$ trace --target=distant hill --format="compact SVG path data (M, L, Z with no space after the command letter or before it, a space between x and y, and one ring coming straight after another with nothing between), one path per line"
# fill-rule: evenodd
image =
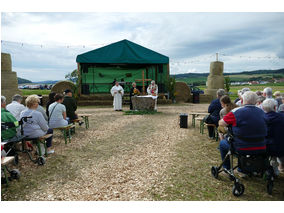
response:
M34 82L32 83L41 84L54 84L58 82L59 81L61 80L49 80L45 81Z
M237 82L258 81L273 81L273 79L277 79L284 78L284 67L283 69L273 70L264 70L246 71L234 73L224 73L224 76L228 76L229 77L231 82ZM209 73L187 73L183 74L171 75L171 76L176 78L176 81L180 81L185 82L189 84L200 85L205 85L208 77Z
M32 81L18 77L17 80L18 78L18 84L31 83L32 83Z
M284 67L283 69L273 70L264 70L246 71L234 73L224 73L225 76L232 75L248 75L265 74L284 74ZM172 75L170 76L177 78L175 79L181 78L185 78L192 77L190 78L199 77L206 77L210 74L208 73L187 73L183 74Z

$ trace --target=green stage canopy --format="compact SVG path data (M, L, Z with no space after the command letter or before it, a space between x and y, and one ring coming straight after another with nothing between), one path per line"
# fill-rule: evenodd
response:
M75 62L82 63L86 63L107 64L146 64L169 64L169 59L168 57L153 51L137 44L132 42L125 39L125 40L120 41L88 52L78 55Z

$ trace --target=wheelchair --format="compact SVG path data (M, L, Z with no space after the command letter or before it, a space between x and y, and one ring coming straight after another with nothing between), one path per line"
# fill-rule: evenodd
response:
M241 154L235 151L233 144L234 138L231 127L229 127L228 130L227 140L230 147L228 152L225 157L220 166L212 166L211 171L212 176L217 179L219 174L223 171L229 175L230 180L234 182L232 189L232 194L237 197L241 196L245 192L245 187L238 178L234 175L234 170L238 168L242 170L242 172L246 174L250 177L253 176L258 175L263 178L266 182L266 189L268 194L271 195L272 193L274 180L275 176L273 168L270 164L270 157L266 153L254 155ZM222 167L227 159L230 159L230 169L228 170ZM236 156L238 160L237 162L237 166L234 167L233 160Z

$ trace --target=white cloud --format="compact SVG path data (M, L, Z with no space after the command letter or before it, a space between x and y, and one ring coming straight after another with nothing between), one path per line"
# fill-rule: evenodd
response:
M214 60L214 53L219 52L230 56L219 57L225 64L225 71L239 71L255 69L276 69L284 67L284 59L269 60L256 57L260 55L272 55L276 57L283 57L284 43L284 13L278 13L2 13L2 25L1 32L2 40L37 44L38 46L24 44L24 48L19 44L8 44L2 43L2 51L6 51L12 54L14 70L22 69L21 73L25 74L23 70L35 69L57 69L67 73L76 68L75 60L77 55L95 48L124 39L128 39L160 53L169 56L171 61L180 61L180 63L170 63L172 74L191 72L209 72L210 61ZM247 60L236 55L253 56L254 59ZM57 79L56 75L48 75L53 79Z

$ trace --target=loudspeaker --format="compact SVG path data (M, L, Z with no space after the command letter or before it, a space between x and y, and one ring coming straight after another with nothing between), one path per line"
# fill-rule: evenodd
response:
M89 95L90 93L89 89L89 85L82 85L82 94L84 94Z

